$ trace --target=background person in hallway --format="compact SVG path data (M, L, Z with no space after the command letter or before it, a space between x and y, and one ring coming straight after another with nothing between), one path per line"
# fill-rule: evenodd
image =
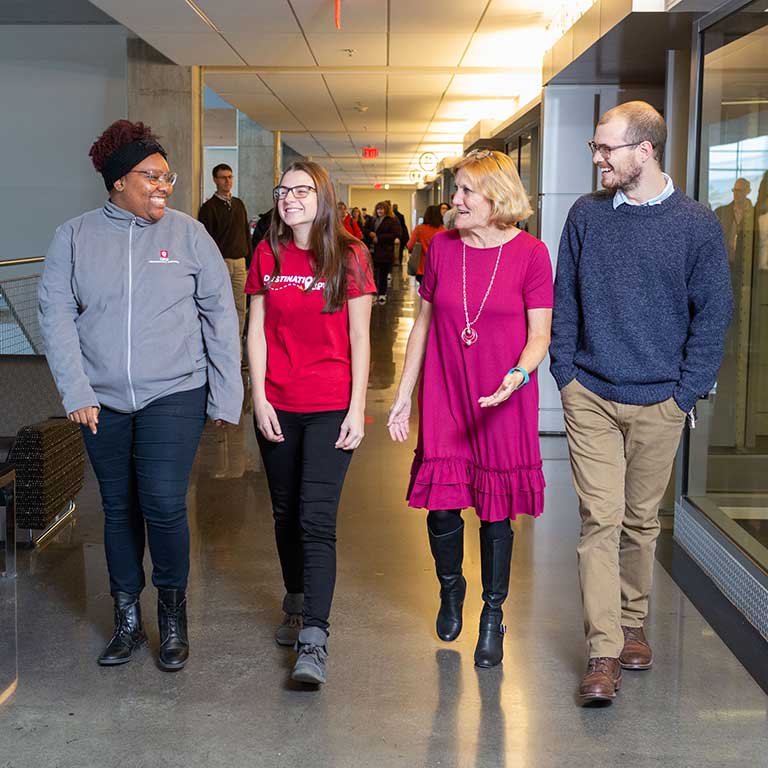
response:
M370 358L369 326L374 288L367 249L341 226L330 176L314 162L300 161L289 166L274 193L278 216L274 216L269 236L257 247L245 290L252 295L247 345L252 383L255 427L272 499L277 546L286 594L282 605L286 616L275 637L280 645L297 645L298 656L291 676L298 682L325 683L329 618L336 578L336 517L342 486L353 452L364 436L364 410Z
M429 205L424 212L423 222L415 227L407 244L407 249L411 252L417 242L421 243L422 249L420 261L416 275L417 282L421 283L423 278L425 261L430 243L435 234L445 229L442 224L442 218L440 212L440 207L435 205Z
M197 218L204 226L218 246L229 274L239 322L240 337L244 329L246 301L244 290L246 275L246 261L251 253L251 236L248 216L243 202L232 195L233 171L227 163L214 166L212 173L217 191L201 206Z
M343 226L351 235L359 240L362 240L362 231L357 222L348 211L345 203L340 200L337 206L339 218Z
M376 204L376 217L370 230L370 238L373 244L373 260L374 274L377 292L377 300L379 304L383 304L387 301L388 278L392 270L395 256L395 240L399 238L401 234L400 224L396 218L388 201L383 201Z
M677 190L660 165L666 139L666 126L660 114L645 102L629 102L607 112L600 120L589 147L606 191L581 197L569 212L559 248L550 368L561 391L574 484L579 497L582 523L578 554L589 662L578 693L582 703L613 700L621 682L621 669L649 669L653 655L643 631L651 588L655 545L659 530L658 506L667 484L685 418L699 397L707 394L715 381L731 311L731 290L722 231L715 215Z
M218 249L201 224L166 205L177 176L169 170L165 151L147 126L122 120L111 125L89 150L95 169L102 174L110 198L102 209L87 213L60 226L48 251L39 291L40 323L49 364L70 420L81 425L86 447L99 483L105 517L104 537L111 592L115 605L115 632L98 663L111 666L129 661L135 649L146 642L138 599L144 586L145 525L153 565L152 580L158 591L161 666L168 670L182 669L188 658L186 592L189 569L189 535L186 500L190 471L207 413L218 424L239 422L243 394L236 315L230 282Z
M405 245L409 238L409 232L404 215L399 211L397 203L393 203L392 208L393 212L399 223L401 228L401 233L399 237L398 252L398 264L402 267L403 259L403 252L405 248Z
M421 309L409 337L403 373L387 423L393 440L404 441L408 438L412 393L423 367L419 398L419 435L408 493L409 506L428 509L427 524L430 544L440 585L441 606L437 618L437 633L442 640L454 640L461 631L466 582L462 574L464 527L460 510L473 505L481 521L480 541L483 602L474 662L479 667L499 665L503 655L502 605L508 594L513 535L509 521L522 514L537 516L543 511L544 483L538 435L538 393L536 369L546 355L550 334L552 298L552 269L545 244L513 226L530 214L527 196L511 159L502 153L483 150L469 153L456 167L456 229L436 234L431 240L421 290Z

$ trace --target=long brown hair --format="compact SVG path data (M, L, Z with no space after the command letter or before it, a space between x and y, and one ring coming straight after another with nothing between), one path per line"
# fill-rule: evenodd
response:
M348 257L354 245L365 252L365 246L345 229L338 216L336 198L330 175L322 166L310 161L302 160L293 163L283 171L283 178L289 171L302 171L312 177L317 197L317 212L310 231L309 248L312 254L313 281L305 290L310 293L320 279L325 281L323 295L326 302L322 312L331 313L342 309L347 300ZM275 263L271 277L272 281L280 274L281 266L280 247L293 242L292 229L280 217L276 203L269 230L268 237ZM362 288L363 277L361 264L361 274L357 276Z

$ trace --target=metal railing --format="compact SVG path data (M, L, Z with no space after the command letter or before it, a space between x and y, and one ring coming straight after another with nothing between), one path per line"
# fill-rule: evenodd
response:
M18 354L43 355L43 345L37 315L37 292L40 275L36 274L4 279L0 271L0 355ZM45 257L29 257L0 262L0 267L7 267L34 264L43 262Z

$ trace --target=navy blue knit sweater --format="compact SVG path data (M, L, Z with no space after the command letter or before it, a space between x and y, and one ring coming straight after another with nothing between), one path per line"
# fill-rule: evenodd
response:
M613 210L613 193L601 192L581 197L570 210L559 246L551 347L551 370L560 390L574 378L601 398L627 404L651 404L673 397L682 411L689 412L698 397L706 395L715 381L722 356L724 336L732 314L732 292L722 229L714 213L677 190L660 205L641 207L624 204Z

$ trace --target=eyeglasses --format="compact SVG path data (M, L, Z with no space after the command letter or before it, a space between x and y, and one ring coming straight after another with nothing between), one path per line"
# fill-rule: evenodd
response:
M317 192L315 188L308 185L298 185L292 187L278 186L273 189L273 198L277 200L284 200L287 196L289 192L293 192L294 197L297 199L306 199L312 191Z
M479 160L480 159L493 158L500 170L503 170L494 150L484 149L477 149L471 151L467 153L466 157Z
M592 154L598 153L602 156L604 160L608 160L612 152L618 149L639 146L642 142L627 143L625 144L612 146L604 144L596 144L593 140L589 140L587 144Z
M128 173L133 173L140 174L146 177L151 184L156 186L163 182L174 186L179 175L175 172L156 173L153 171L141 171L133 170Z

